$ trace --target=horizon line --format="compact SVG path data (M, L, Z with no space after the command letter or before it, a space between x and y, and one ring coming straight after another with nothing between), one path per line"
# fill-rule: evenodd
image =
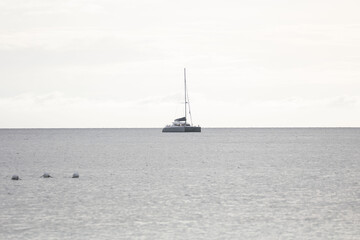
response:
M9 128L5 127L4 128L0 127L0 130L39 130L44 129L42 130L51 129L59 129L57 130L66 129L118 129L161 129L164 127L7 127ZM288 127L284 126L278 127L260 126L257 126L255 127L200 127L203 129L305 129L314 128L325 129L346 128L350 129L353 128L360 128L360 126L306 126L308 127L302 126L298 126Z

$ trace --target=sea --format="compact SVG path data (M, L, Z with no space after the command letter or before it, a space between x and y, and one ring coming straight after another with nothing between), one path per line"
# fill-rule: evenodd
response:
M30 239L222 239L360 239L360 128L204 128L201 133L162 133L160 129L0 129L0 240ZM21 180L10 180L15 173ZM53 178L40 177L48 172ZM71 178L77 172L80 178Z

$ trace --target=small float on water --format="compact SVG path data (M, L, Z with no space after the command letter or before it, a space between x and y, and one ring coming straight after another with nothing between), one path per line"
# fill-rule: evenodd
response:
M44 178L52 178L52 176L48 173L45 172L41 177Z
M18 175L12 175L11 180L21 180Z
M72 178L79 178L79 173L75 172L74 174L73 172Z
M39 177L43 178L53 178L49 173L45 172L42 176ZM21 179L18 175L14 174L13 176L12 174L11 180L21 180ZM80 173L77 172L73 173L72 178L79 178L79 174Z

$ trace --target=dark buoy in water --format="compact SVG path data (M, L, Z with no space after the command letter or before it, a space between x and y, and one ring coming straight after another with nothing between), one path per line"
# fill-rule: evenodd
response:
M45 173L40 177L47 178L52 178L52 175L51 177L49 173Z
M11 180L20 180L19 176L17 175L12 175Z
M72 178L79 178L79 173L75 172L77 173L73 173Z

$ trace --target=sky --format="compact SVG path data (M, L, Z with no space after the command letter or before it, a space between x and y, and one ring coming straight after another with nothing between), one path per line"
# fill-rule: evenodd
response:
M89 128L162 127L183 115L183 69L187 68L187 79L193 122L204 127L360 127L360 0L304 0L300 1L280 0L224 0L220 1L188 0L179 1L159 0L146 1L98 0L1 0L0 8L0 128Z

